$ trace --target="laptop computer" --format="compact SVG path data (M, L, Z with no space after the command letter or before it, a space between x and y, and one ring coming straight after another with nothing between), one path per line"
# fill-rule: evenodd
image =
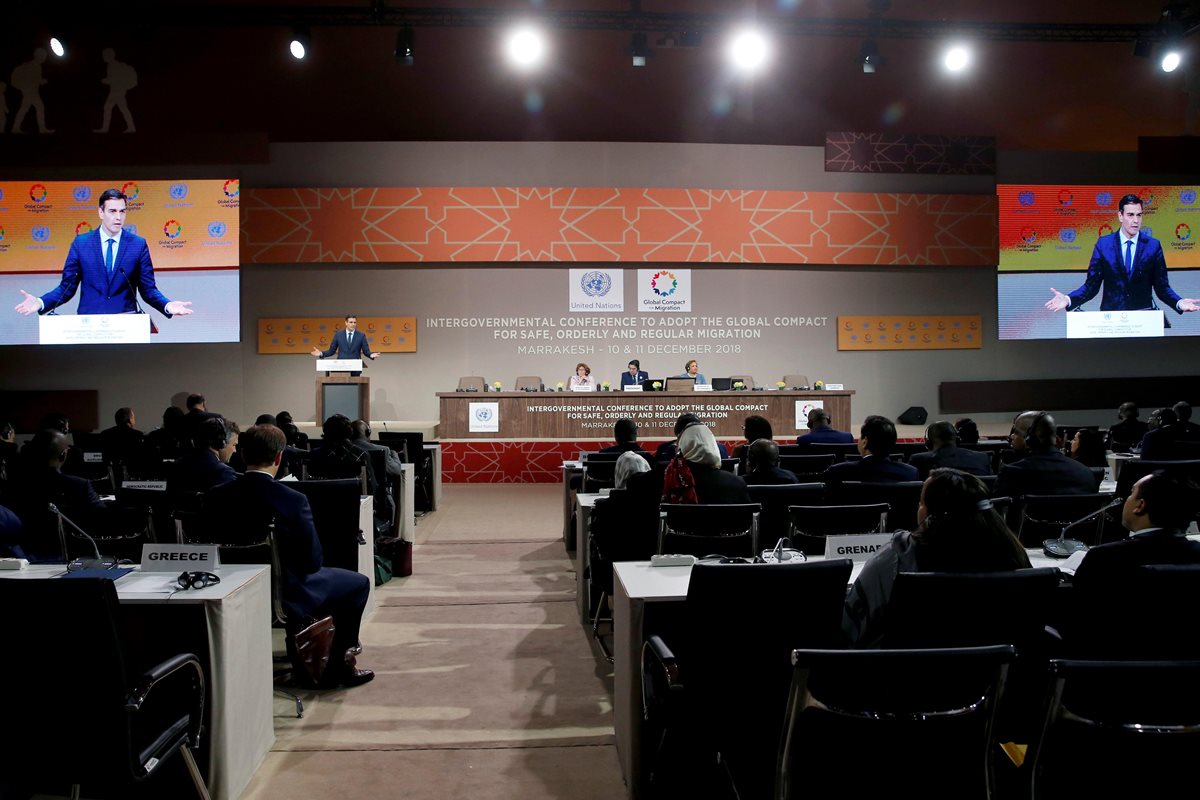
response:
M732 389L732 378L725 377L727 378L713 378L710 382L714 391L728 391Z

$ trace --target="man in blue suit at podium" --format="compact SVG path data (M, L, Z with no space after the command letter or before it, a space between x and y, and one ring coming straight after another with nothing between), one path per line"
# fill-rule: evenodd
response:
M14 308L19 314L46 313L69 301L82 284L82 290L78 307L78 314L115 314L140 312L135 293L135 287L149 305L168 317L193 314L189 301L170 301L156 287L151 256L145 239L123 228L126 217L127 196L115 189L107 189L99 196L99 217L102 224L98 230L79 235L72 241L59 286L38 298L21 290L24 300Z
M1117 232L1100 237L1095 245L1084 284L1068 295L1051 288L1053 296L1044 306L1051 311L1074 310L1094 297L1103 285L1104 290L1100 311L1129 311L1154 309L1152 291L1169 307L1181 314L1200 310L1200 300L1181 298L1170 286L1162 247L1159 241L1140 231L1143 213L1143 201L1135 194L1126 194L1119 202L1118 219L1121 227Z
M348 314L345 318L345 329L334 334L330 347L324 351L314 347L310 354L319 358L328 358L349 359L362 358L373 360L379 356L380 352L372 352L369 347L369 342L364 334L357 332L357 316ZM352 372L352 376L359 376L362 372Z

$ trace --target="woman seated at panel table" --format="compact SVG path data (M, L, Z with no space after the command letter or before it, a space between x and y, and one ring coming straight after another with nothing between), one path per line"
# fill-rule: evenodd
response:
M987 486L977 477L956 469L938 468L931 471L923 486L917 514L918 526L912 533L903 531L895 533L890 546L877 552L866 564L848 594L844 610L843 630L851 645L860 648L877 647L884 633L883 621L896 576L900 572L941 572L964 573L1005 571L1031 567L1028 556L1001 516L992 507Z
M707 384L708 382L705 376L698 372L698 362L694 359L690 359L685 366L685 372L679 375L672 377L685 378L693 378L696 384Z
M575 375L571 376L568 384L570 389L580 386L585 386L595 388L595 384L591 376L591 372L590 367L585 363L581 362L576 366Z

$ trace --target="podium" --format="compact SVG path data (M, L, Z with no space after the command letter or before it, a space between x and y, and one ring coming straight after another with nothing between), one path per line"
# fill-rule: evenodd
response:
M316 418L319 424L334 414L343 414L352 420L357 419L369 420L369 378L361 376L353 376L348 373L361 371L362 363L360 359L319 359L316 363Z

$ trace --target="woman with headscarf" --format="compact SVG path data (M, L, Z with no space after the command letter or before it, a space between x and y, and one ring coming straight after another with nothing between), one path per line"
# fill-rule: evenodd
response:
M619 457L614 468L614 485L617 490L626 488L630 477L637 474L649 472L650 466L646 458L636 452L627 451Z
M901 531L895 534L890 545L872 556L851 588L844 607L843 631L854 646L862 648L878 646L884 632L884 618L896 576L900 572L942 572L965 573L1005 571L1031 567L1028 556L1015 536L992 506L987 486L977 477L956 469L938 468L931 471L923 486L917 514L918 525L914 532Z
M696 502L704 504L735 504L751 502L745 482L735 475L721 469L721 458L714 435L706 425L699 423L687 427L679 437L679 453L668 468L664 483L664 502ZM695 500L690 499L694 491Z

